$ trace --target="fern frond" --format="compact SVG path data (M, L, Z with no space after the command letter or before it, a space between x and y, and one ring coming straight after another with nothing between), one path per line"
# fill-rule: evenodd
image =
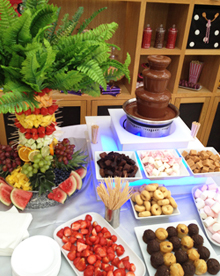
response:
M49 28L48 29L45 33L45 37L49 42L50 40L50 43L53 38L55 34L55 30L57 26L59 16L61 9L61 8L60 6L57 10L57 14L56 12L57 17L56 21L51 24L53 25Z
M108 9L106 8L108 7L105 7L101 8L93 13L91 17L85 20L81 26L79 28L78 33L82 33L83 31L90 23L98 14L104 10Z
M18 16L18 15L13 8L10 2L11 1L5 0L0 0L0 35L2 35L5 30L10 26L11 26L16 23L15 22Z
M49 1L50 0L23 0L22 3L23 1L24 12L27 8L28 9L32 12L32 15L36 10L45 6Z

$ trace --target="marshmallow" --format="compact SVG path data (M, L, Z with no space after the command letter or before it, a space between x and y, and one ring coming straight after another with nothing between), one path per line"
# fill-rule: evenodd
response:
M220 223L220 213L219 213L217 218L217 222Z
M214 223L212 226L213 231L215 232L220 231L220 223Z
M203 208L199 210L199 212L200 216L203 220L207 218L207 214L205 212Z
M206 202L200 198L196 198L195 201L196 202Z
M196 189L194 196L197 198L199 198L202 193L203 192L199 189Z
M207 204L204 208L204 212L209 216L214 217L215 213L211 210L210 206L207 206Z
M203 201L198 201L200 202L196 202L196 206L198 210L199 208L199 210L205 206L205 202Z
M216 193L215 191L211 190L209 191L208 192L208 198L209 198L213 199Z
M160 161L162 160L156 160L154 163L155 166L158 170L159 168L160 167L164 164Z
M159 172L155 167L152 172L153 177L154 176L158 176L159 174Z
M217 214L219 214L220 212L220 203L219 202L215 202L214 205L211 206L211 209Z
M217 187L216 183L212 183L214 184L209 184L208 187L209 190L213 190L216 191L216 190L218 186Z
M209 198L205 200L205 205L206 205L210 207L212 207L215 203L215 201L213 199Z
M216 218L211 218L213 217L209 216L203 221L205 226L206 228L207 226L207 228L212 225L216 222Z
M220 243L220 234L218 233L216 233L212 235L211 238L218 243Z
M218 201L220 204L220 194L218 193L216 193L214 197L214 200Z
M206 190L207 190L207 185L203 185L201 189L202 192Z
M214 226L212 225L207 228L211 233L212 234L214 234L215 233L212 227Z
M202 192L200 196L200 198L204 200L207 199L208 195L208 190L207 192L206 190Z

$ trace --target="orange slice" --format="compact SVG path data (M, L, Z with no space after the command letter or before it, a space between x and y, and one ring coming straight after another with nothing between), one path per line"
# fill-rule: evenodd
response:
M52 155L53 157L54 153L54 143L53 142L49 145L50 149L50 155Z
M31 148L23 146L24 147L19 148L18 152L20 159L24 161L25 162L29 162L29 157L28 159L29 154L32 150Z

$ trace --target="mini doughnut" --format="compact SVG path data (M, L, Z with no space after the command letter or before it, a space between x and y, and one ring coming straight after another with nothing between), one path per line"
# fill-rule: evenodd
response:
M151 201L151 205L157 204L157 201L153 200Z
M168 194L168 190L164 187L159 187L158 190L159 190L163 193L164 197L165 198Z
M160 251L163 253L170 253L173 249L173 244L171 242L167 241L164 241L160 243Z
M155 185L149 184L148 184L145 189L150 192L153 192L157 189Z
M137 202L135 200L135 196L141 193L137 192L134 192L131 197L131 199L133 202Z
M141 217L147 217L151 216L151 212L147 211L142 211L144 212L139 212L138 216Z
M151 209L151 203L148 201L144 201L144 204L146 211L150 211Z
M143 200L141 198L140 194L139 194L135 196L135 202L139 205L143 205Z
M171 191L169 190L167 190L167 194L166 198L168 198L168 200L171 196Z
M164 215L169 215L173 213L173 207L170 205L163 205L162 207L162 211Z
M144 189L145 191L147 184L144 184L140 186L138 190L139 190L140 194Z
M158 200L157 204L161 206L164 205L169 205L170 202L169 199L161 199L163 200Z
M137 212L141 212L145 211L145 206L141 205L143 206L141 206L137 204L134 206L134 207Z
M165 197L164 196L163 192L158 189L158 191L157 189L154 193L154 197L158 200L161 200Z
M171 197L169 198L170 202L170 203L173 208L177 208L178 205L177 204L175 200L173 200L175 199Z
M151 197L152 198L154 194L154 192L149 192Z
M156 237L159 241L163 241L167 239L168 235L168 231L167 233L166 229L162 228L158 228L155 232Z
M159 184L158 183L152 183L150 184L156 186L156 190L159 186Z
M156 216L159 215L163 214L162 213L162 210L160 206L157 204L153 204L151 207L151 213Z
M144 190L141 192L141 196L142 200L147 201L145 200L150 200L151 197L148 191Z

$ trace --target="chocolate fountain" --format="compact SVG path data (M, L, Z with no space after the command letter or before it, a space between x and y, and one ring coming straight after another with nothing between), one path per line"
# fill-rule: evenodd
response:
M137 135L147 137L161 137L166 136L170 134L170 128L173 120L179 116L179 110L173 105L169 103L171 98L171 94L167 88L168 82L172 74L166 69L172 60L168 56L152 55L148 57L149 68L142 70L144 86L137 89L135 93L137 98L131 99L127 101L123 104L123 109L126 113L127 117L126 125L124 125L125 129L130 132Z

